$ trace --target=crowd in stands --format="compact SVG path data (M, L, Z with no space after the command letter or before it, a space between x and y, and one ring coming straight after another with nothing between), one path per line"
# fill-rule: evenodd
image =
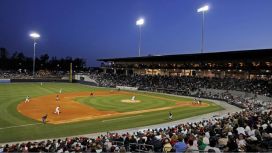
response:
M0 69L0 79L31 79L33 78L32 73L26 70L22 70L20 69L17 71L1 71ZM56 78L61 77L65 74L63 73L57 72L53 72L42 70L35 72L35 78Z
M83 137L66 138L65 140L57 139L38 142L30 142L18 144L8 145L0 147L0 151L7 152L128 152L143 151L166 152L188 152L192 153L205 152L251 152L272 151L272 113L271 109L264 111L257 111L259 112L252 111L247 108L241 112L231 113L225 115L221 117L208 119L202 121L182 124L172 127L156 129L149 129L133 133L126 133L122 134L116 133L110 133L93 138Z
M22 73L18 72L4 71L0 71L0 79L19 79L17 78L26 79L31 79L31 75L28 75L30 74L24 72Z
M232 105L234 105L240 108L246 109L244 108L246 108L253 111L264 111L266 107L267 108L272 108L272 101L270 102L259 100L255 98L257 97L246 97L234 95L227 91L225 92L214 94L208 93L204 91L201 91L196 94L200 97L202 97L211 99L215 99L222 100Z
M214 152L267 152L272 151L272 106L257 100L253 97L238 97L234 96L228 91L218 94L213 94L206 92L198 91L198 88L208 88L234 90L249 92L271 96L271 84L266 81L225 79L218 79L187 77L144 76L134 75L132 76L105 74L92 74L91 78L97 81L100 86L114 86L118 85L139 87L140 89L153 88L172 88L182 90L192 90L197 91L197 95L201 97L208 97L218 99L223 99L229 103L234 104L244 109L239 112L231 112L217 117L213 117L197 122L189 122L166 128L151 129L147 129L132 133L127 132L123 133L109 133L94 138L86 137L77 137L62 139L37 142L31 142L16 144L8 144L0 147L0 151L7 152L99 152L147 152L185 152L189 153Z
M251 80L228 78L222 78L224 79L216 78L209 78L205 77L203 78L199 77L183 76L170 76L148 75L126 75L95 73L93 73L89 76L97 82L99 86L113 87L120 86L126 86L137 87L142 90L171 93L192 96L208 98L217 99L223 100L233 105L235 105L241 108L249 108L259 110L263 110L263 107L268 104L261 101L257 101L256 97L246 98L242 96L233 95L227 91L231 90L240 91L248 93L252 93L256 95L261 95L265 96L270 97L272 96L272 80ZM227 92L219 93L213 93L200 90L200 88L207 89L217 89L224 90Z
M181 91L192 91L196 90L200 88L208 88L226 90L232 90L241 91L249 93L253 93L259 95L263 95L268 97L272 97L272 80L251 80L247 79L221 78L196 77L182 76L170 76L148 75L128 75L130 76L124 75L113 74L105 73L107 74L99 73L93 73L90 75L92 79L96 80L99 86L115 87L116 86L127 86L138 87L139 89L146 90L155 91L155 89L172 89L176 91L180 90Z

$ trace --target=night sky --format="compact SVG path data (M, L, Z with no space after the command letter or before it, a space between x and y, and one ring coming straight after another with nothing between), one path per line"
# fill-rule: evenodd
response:
M200 52L201 44L201 29L202 15L196 12L196 9L206 4L210 5L210 9L205 15L205 52L236 50L263 48L272 48L272 0L0 0L0 47L7 48L9 52L20 51L24 52L27 56L32 56L33 50L33 42L29 36L30 31L35 31L40 33L41 37L38 41L37 50L37 55L47 53L51 56L64 57L68 56L86 58L89 66L98 66L97 58L138 56L138 40L139 30L135 23L139 17L145 18L145 24L142 28L142 55L160 55L171 54L194 53Z

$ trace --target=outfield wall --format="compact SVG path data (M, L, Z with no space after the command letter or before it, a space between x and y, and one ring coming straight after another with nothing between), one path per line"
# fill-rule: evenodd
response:
M9 79L0 79L0 83L10 83L12 81Z
M49 78L45 79L10 79L10 82L13 82L11 83L16 82L63 82L64 83L69 82L69 80L65 80L53 78Z
M135 87L121 86L116 86L117 89L126 90L134 91L139 90L137 89L139 88Z
M74 79L77 80L85 81L88 82L92 82L97 84L97 82L93 79L91 79L88 75L80 74L76 74L75 76L74 74Z
M78 83L91 86L95 86L96 88L97 84L95 82L91 82L80 80L73 80L74 83Z
M69 83L69 79L65 79L53 78L36 78L34 79L10 79L11 84L12 83L21 82L23 83L24 82L56 82L65 83ZM74 80L71 82L76 83L84 84L87 85L96 86L98 85L94 82L92 82L81 80L72 79Z

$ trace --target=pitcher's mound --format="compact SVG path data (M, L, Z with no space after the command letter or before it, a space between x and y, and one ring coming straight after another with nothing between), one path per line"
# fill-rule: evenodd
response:
M137 103L142 102L140 100L136 100L124 99L125 100L121 100L121 102L128 103Z

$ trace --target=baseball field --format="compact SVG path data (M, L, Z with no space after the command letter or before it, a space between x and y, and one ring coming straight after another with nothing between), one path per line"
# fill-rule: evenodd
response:
M168 113L172 112L173 116L173 120L177 120L216 111L224 109L208 101L203 101L202 104L193 104L193 99L154 93L148 93L142 92L117 90L108 88L97 88L79 84L61 83L11 83L9 84L0 84L0 143L16 141L30 140L61 137L78 135L137 127L167 122L169 122ZM47 113L47 120L46 124L41 123L41 118ZM60 113L59 115L55 113L56 107L59 107ZM25 102L26 96L29 96L30 102Z

